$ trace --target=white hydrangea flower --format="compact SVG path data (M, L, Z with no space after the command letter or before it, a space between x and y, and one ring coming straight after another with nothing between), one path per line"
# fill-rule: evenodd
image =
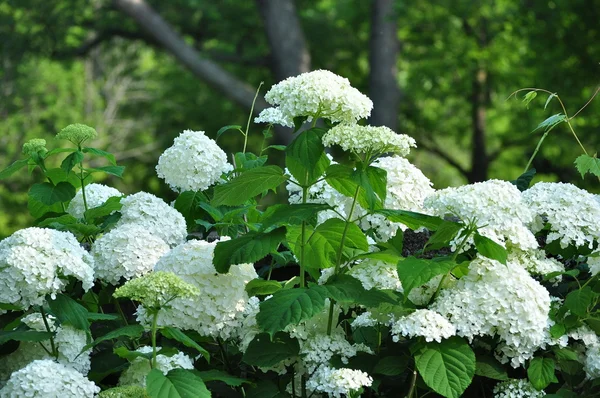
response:
M419 309L407 316L402 317L395 321L391 325L391 330L393 341L398 342L401 336L405 336L410 338L419 336L424 337L427 342L436 341L439 343L442 339L446 339L456 334L456 327L441 315L433 311L425 309Z
M192 240L173 249L161 258L155 266L155 271L163 271L172 272L199 289L202 294L192 299L177 298L170 302L170 308L161 310L158 317L158 324L162 326L174 326L181 329L194 330L204 336L220 337L226 339L235 336L235 332L242 322L243 314L249 299L244 287L249 281L258 277L252 264L241 264L232 266L227 274L221 274L216 271L213 262L214 251L217 241L211 243L199 240ZM149 324L148 314L141 305L138 309L138 320L143 323Z
M0 391L0 398L25 397L66 398L93 398L96 394L100 392L100 388L80 373L73 369L60 364L48 359L42 360L35 360L23 368L13 373L6 384Z
M220 180L222 174L234 169L227 161L227 156L215 141L206 136L203 131L196 131L186 130L174 139L174 144L165 150L159 158L156 168L158 177L164 179L174 192L193 191L203 191Z
M477 336L487 335L491 336L498 335L507 348L500 353L500 358L510 357L512 366L517 367L533 356L537 349L549 343L547 331L551 301L548 291L528 274L522 265L508 261L506 265L479 255L469 266L469 273L457 281L455 285L447 289L443 289L430 309L439 313L448 319L457 328L457 335L466 337L470 340Z
M114 188L102 184L92 183L85 186L86 202L89 210L90 209L98 207L105 203L110 197L119 197L123 195L121 192ZM85 208L83 198L83 192L80 188L69 204L66 212L70 214L75 218L82 219L84 218Z
M496 385L493 390L494 398L540 398L545 396L546 392L536 390L530 382L526 379L513 379L501 382Z
M254 120L255 123L261 123L276 124L281 125L287 127L294 127L293 119L290 119L284 116L280 109L271 107L272 108L267 108L260 112L259 116L257 116Z
M257 324L256 317L259 311L260 300L254 296L249 298L242 315L243 318L237 332L238 345L240 352L245 353L248 346L255 336L261 332Z
M403 292L403 289L397 273L397 266L396 264L374 259L366 259L354 266L348 273L351 276L359 280L365 289L369 290L373 288L394 290L399 292Z
M351 86L349 80L326 70L317 70L288 78L273 86L265 95L265 100L276 108L281 114L281 120L288 122L299 116L308 116L309 120L315 117L320 117L328 119L335 123L339 122L354 123L358 120L369 116L373 105L370 99Z
M308 338L302 341L300 353L307 368L309 373L311 373L322 364L328 363L334 355L339 355L342 363L347 364L350 358L356 356L359 351L363 351L370 352L371 350L362 344L352 344L348 342L343 334L339 333L328 335L324 333L312 335Z
M367 387L372 386L373 378L363 371L346 368L336 369L326 366L320 366L311 377L307 380L306 387L309 391L316 391L328 394L329 397L336 397L336 398L348 396L353 391L359 390L363 387Z
M0 303L12 304L27 310L31 305L42 305L47 294L53 297L63 290L71 276L81 281L84 290L88 290L93 286L94 276L93 259L81 246L72 233L33 227L20 230L0 242Z
M146 192L139 192L120 200L123 206L121 210L122 216L116 226L117 227L127 224L138 224L150 233L159 237L171 246L172 248L184 242L187 236L187 228L185 219L181 213L156 196Z
M31 329L38 331L46 331L46 327L41 313L37 312L36 313L32 313L25 316L21 318L21 322L26 325ZM50 314L46 314L46 321L51 332L56 331L56 317Z
M150 360L143 357L138 357L133 360L128 368L120 375L119 382L120 386L134 385L146 387L146 377L151 370L151 364ZM184 353L180 352L170 357L159 353L156 357L156 368L166 375L170 370L177 369L194 369L193 360ZM143 354L148 354L152 353L152 346L144 346L137 349L136 351ZM157 353L162 347L156 347Z
M540 182L522 193L523 201L537 217L532 224L533 231L538 233L544 226L544 219L550 224L551 228L546 240L549 243L559 239L562 249L571 244L578 246L588 245L589 249L593 247L593 242L598 240L600 236L600 204L592 194L571 184L565 183L554 183Z
M402 156L408 155L411 147L416 147L416 143L414 139L408 135L395 133L394 131L384 126L362 126L355 124L340 124L333 127L325 133L322 140L325 147L329 147L334 145L338 145L345 151L361 154L370 153L376 155L390 152Z
M585 372L588 379L595 379L600 378L600 345L595 345L593 346L587 347L585 354L584 367Z
M508 252L508 259L515 263L523 265L528 272L533 275L539 275L543 276L553 272L564 272L565 268L562 263L555 259L546 257L545 251L538 249L533 249L525 251L516 248L514 248ZM556 284L562 280L562 276L560 275L550 280Z
M588 266L592 277L600 273L600 256L589 256L587 262Z
M118 284L121 278L130 279L141 276L151 271L161 256L169 251L169 245L159 237L139 224L125 224L115 228L95 241L92 246L91 253L95 260L95 269L97 278L114 285Z
M374 319L370 311L365 311L354 318L354 319L351 323L351 327L354 329L361 327L369 327L374 326L378 323L376 319Z
M591 329L587 326L583 325L576 329L569 332L568 334L569 338L582 341L585 346L587 347L600 346L600 337Z
M59 354L58 358L58 362L74 369L85 375L87 375L91 367L91 348L83 352L81 351L87 343L87 336L85 331L73 328L73 327L65 325L58 328L54 341Z
M423 201L425 208L430 209L434 215L441 217L448 215L454 216L466 222L475 220L480 234L504 246L506 242L523 250L537 249L538 244L534 235L527 227L534 220L535 214L521 199L521 193L516 186L507 181L495 180L487 181L462 186L456 188L452 187L437 191ZM459 242L454 242L455 246Z

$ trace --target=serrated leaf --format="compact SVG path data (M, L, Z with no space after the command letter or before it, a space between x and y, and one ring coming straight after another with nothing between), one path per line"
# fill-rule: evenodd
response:
M61 182L67 182L76 187L76 189L81 187L81 182L79 178L76 173L68 173L64 170L60 168L52 168L46 170L45 174L48 179L55 185ZM88 184L91 180L91 176L89 175L84 178L84 184Z
M585 174L589 172L594 175L600 177L600 159L583 154L578 157L575 161L576 168L584 179Z
M457 234L464 226L460 224L455 222L445 221L441 223L433 235L429 239L425 247L425 251L431 250L435 250L439 249L443 247L449 246L450 242L454 239Z
M248 380L233 376L225 372L215 369L205 371L194 371L195 374L201 377L204 382L216 381L220 381L230 386L238 387L246 383L247 384L252 383Z
M27 165L29 161L29 159L21 159L14 162L10 165L4 169L0 171L0 180L4 179L10 176L19 170Z
M554 346L552 349L554 353L556 358L560 361L560 360L564 360L579 361L579 354L575 351L567 347L562 347L562 348Z
M403 287L405 296L408 296L411 290L423 285L438 275L446 274L456 266L456 262L451 259L438 258L433 260L423 259L418 259L412 256L398 262L397 269L398 275Z
M102 205L92 208L88 209L84 214L84 218L87 220L92 220L110 215L112 213L121 210L122 206L121 201L122 197L113 196L107 199Z
M367 176L363 176L361 172L357 172L351 167L341 164L333 164L327 168L325 177L328 184L341 194L348 197L353 198L358 189L357 201L361 206L366 209L381 208L382 203L376 196L373 191ZM361 184L363 178L367 189L371 187L371 191L369 194Z
M326 204L312 203L307 203L303 204L280 204L269 206L263 215L261 230L265 230L274 225L298 225L315 217L318 212L330 209L332 207Z
M88 312L86 308L69 297L63 294L57 294L55 299L48 299L47 302L52 312L59 321L61 325L70 325L77 329L87 331L89 330L89 323L87 318Z
M60 167L63 170L67 173L68 173L72 170L75 165L79 163L84 159L84 155L83 153L79 151L75 151L67 156L62 162Z
M0 331L0 345L1 345L11 340L17 341L38 342L44 341L49 339L55 334L51 332L38 331L34 330L18 330L6 331Z
M272 341L269 333L262 333L257 335L249 344L241 360L250 365L262 367L269 367L274 366L281 362L298 354L300 349L298 340L290 337L287 333L279 332L274 335Z
M83 170L87 171L91 173L96 172L102 172L119 177L120 178L121 178L125 169L125 166L114 166L110 165L112 166L107 166L92 168L87 168Z
M217 132L215 142L218 141L219 137L224 133L229 130L239 130L237 131L242 132L241 130L242 126L240 125L228 125L221 127Z
M459 398L470 384L474 375L476 366L476 360L474 352L464 340L458 337L452 337L439 343L434 342L424 344L422 348L415 353L415 363L418 370L425 383L436 392L447 398Z
M76 218L69 214L67 214L57 217L53 217L47 218L37 223L36 226L41 227L55 226L53 227L61 226L65 226L77 223L78 221Z
M159 329L159 332L165 337L177 341L181 343L187 347L193 348L199 352L207 361L210 361L210 355L207 350L206 350L190 337L180 330L176 328L168 326L166 326Z
M567 295L564 302L564 306L570 310L574 314L583 317L588 313L588 309L592 303L595 297L595 294L589 286L586 286L580 289L572 291Z
M273 251L276 251L279 245L285 238L285 228L281 227L267 233L259 232L249 232L237 238L226 241L221 241L217 243L214 252L213 263L218 273L227 273L231 265L247 263L253 263L263 258Z
M246 201L264 192L275 189L289 178L286 176L281 168L277 166L265 166L263 167L255 168L244 172L227 183L216 186L214 192L214 196L212 202L214 206L226 205L227 206L235 206L244 204Z
M504 381L509 379L507 372L504 368L501 363L491 356L485 355L478 355L476 361L476 366L475 373L476 375L496 380Z
M111 165L116 166L116 160L114 155L108 152L99 149L88 147L86 147L82 149L83 154L84 153L90 153L90 154L103 157L108 160Z
M546 132L550 131L552 129L559 124L566 121L566 117L564 114L560 113L551 116L546 119L537 126L532 132L542 129Z
M532 180L534 177L536 173L536 169L535 168L531 168L521 175L515 180L509 181L514 185L516 185L518 189L522 192L528 189Z
M554 359L537 357L532 359L527 369L528 378L531 383L536 389L540 391L542 390L552 383L557 383L558 381L555 375L555 364Z
M353 177L360 186L368 204L368 209L374 209L383 207L387 193L387 171L377 167L369 166L365 169L359 168L353 173Z
M211 398L211 393L206 387L202 378L192 371L184 369L174 369L170 371L165 375L159 369L152 369L146 378L146 389L151 398Z
M375 213L382 214L390 221L402 223L412 230L416 230L422 227L424 227L434 232L444 221L442 218L436 217L414 212L401 210L381 209L379 210L375 210Z
M478 252L482 255L488 258L498 261L506 266L507 258L508 254L505 248L500 245L487 237L483 236L476 232L474 236L474 240L475 246Z
M294 178L296 182L303 186L308 186L313 184L317 179L323 175L330 162L324 151L324 147L322 140L325 130L318 128L313 128L302 132L298 135L286 149L286 158L285 160L287 168Z
M249 297L256 296L264 296L272 294L277 291L282 289L282 285L280 282L272 280L254 279L247 283L245 289Z
M321 312L324 307L328 292L323 286L316 285L309 288L299 288L287 290L281 290L274 293L272 298L271 298L260 303L260 311L256 317L259 328L272 336L277 332L283 329L290 324L297 324L304 320L310 319L315 315Z
M31 215L35 220L49 213L64 213L63 209L60 203L56 203L51 206L46 205L36 199L29 196L28 199L28 209Z
M44 183L37 183L32 186L29 192L29 196L47 206L51 206L57 203L62 203L70 201L76 195L76 190L74 186L67 182L60 182L56 185L46 182Z
M128 337L132 339L136 339L142 336L144 329L143 325L136 324L138 325L129 325L113 330L106 334L102 336L97 338L92 342L84 346L80 351L83 352L101 343L101 342L122 337Z

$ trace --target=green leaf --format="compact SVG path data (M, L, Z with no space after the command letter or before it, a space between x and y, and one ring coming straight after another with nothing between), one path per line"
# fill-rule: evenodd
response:
M264 192L274 189L287 180L288 178L280 167L272 165L251 169L234 178L227 183L215 187L212 203L215 206L225 205L230 206L235 206L243 204L248 200Z
M120 320L120 319L119 315L114 314L98 313L89 312L87 318L90 321L113 321Z
M75 165L79 163L84 159L84 155L83 153L79 151L75 151L67 156L62 162L60 167L63 170L67 173L68 173L72 170Z
M558 97L556 93L553 93L549 95L544 105L544 109L546 109L548 105L551 101L553 98L557 98Z
M221 221L224 217L223 212L215 207L211 206L208 202L200 201L199 200L198 205L201 209L205 211L217 222ZM196 220L197 222L200 220Z
M29 159L21 159L12 163L11 165L4 169L0 171L0 180L4 179L10 176L19 170L27 165L29 161Z
M500 262L501 263L506 265L507 257L507 253L506 249L497 243L487 237L483 236L476 232L474 236L474 240L475 246L478 252L482 255L486 257Z
M87 350L90 348L94 347L100 343L107 340L116 339L120 337L128 337L131 339L136 339L142 336L144 329L143 325L136 324L138 325L130 325L110 331L110 332L100 337L95 339L93 342L88 344L82 348L81 353Z
M367 176L361 172L357 172L353 168L346 165L338 164L333 164L328 167L326 171L326 180L329 185L345 196L352 198L358 190L357 202L366 209L380 208L382 205L381 201L377 198ZM372 189L368 193L366 189Z
M535 168L531 168L521 175L515 180L509 181L513 184L516 185L518 189L522 192L528 189L532 180L534 177L536 173L536 169Z
M210 356L207 350L206 350L190 337L180 330L176 328L168 326L159 328L159 332L165 337L177 341L183 344L188 347L196 349L207 361L210 361Z
M299 134L286 149L286 166L294 178L296 182L303 186L308 186L313 184L317 179L323 175L330 162L324 151L324 147L322 140L325 130L318 128L312 128Z
M369 166L365 169L360 168L355 170L352 176L360 187L362 188L361 192L364 192L364 196L368 205L368 209L382 208L387 194L387 172L383 169L377 167Z
M111 165L116 166L116 160L114 155L108 152L99 149L88 147L86 147L82 149L83 154L84 153L90 153L90 154L103 157L107 159Z
M245 289L249 296L264 296L272 294L277 291L282 289L282 285L280 282L272 280L265 280L259 278L251 280L247 283Z
M125 359L131 362L138 358L143 358L149 361L152 357L152 352L143 353L141 352L128 350L125 346L120 346L113 349L113 353L117 355L121 358Z
M219 137L224 133L229 130L237 130L241 132L242 132L241 128L243 127L240 125L226 125L218 130L216 135L215 142L218 141Z
M266 147L263 150L273 149L279 151L285 151L287 147L284 145L270 145Z
M277 226L285 224L290 225L298 225L315 217L318 212L330 209L332 207L326 204L310 203L304 204L280 204L269 206L263 215L261 230L265 230L272 226L277 225Z
M479 376L485 377L496 380L504 381L509 379L507 372L504 368L501 363L491 356L485 355L477 355L475 374Z
M50 206L56 203L62 203L70 201L76 195L76 190L74 186L67 182L60 182L56 185L46 182L44 183L37 183L32 186L29 192L29 196L45 205Z
M146 378L146 389L151 398L211 398L211 393L206 387L202 378L193 372L185 369L174 369L170 371L165 376L159 369L152 369Z
M76 173L68 173L64 170L60 168L52 168L46 170L45 174L48 179L55 185L61 182L68 182L76 188L81 188L81 182ZM91 182L91 176L84 177L84 184Z
M55 148L46 153L46 157L60 153L69 153L74 152L78 150L77 148Z
M121 178L126 167L122 166L102 166L104 167L88 168L83 170L87 171L91 173L96 172L102 172L119 177L120 178Z
M440 224L438 228L435 232L429 239L425 247L426 251L431 250L435 250L439 249L443 247L449 246L450 242L454 239L457 234L464 226L460 224L455 222L445 221Z
M290 337L287 333L279 332L274 335L272 341L269 334L265 333L258 334L249 344L246 351L242 357L242 361L250 365L262 367L269 367L274 366L282 361L299 354L300 348L298 340Z
M101 205L97 207L88 209L84 214L84 218L87 220L92 220L110 215L113 212L121 210L122 206L121 201L122 197L113 196L109 198Z
M254 154L249 152L243 153L244 152L239 152L234 155L236 169L241 170L245 170L263 166L269 158L266 155L258 157Z
M535 91L530 91L528 92L527 92L523 99L524 104L528 107L530 102L537 96L537 92Z
M398 305L399 303L398 299L395 295L391 295L384 291L375 289L365 290L361 282L357 279L349 275L339 274L331 277L324 286L327 289L329 297L337 302L344 304L358 304L367 307L376 307L383 303Z
M0 331L0 346L10 340L19 341L38 342L48 340L55 334L50 332L37 331L33 330L13 330L11 331Z
M402 223L412 230L416 230L422 227L424 227L432 231L437 230L444 221L444 220L440 218L414 212L401 210L381 209L379 210L375 210L375 213L382 214L390 221Z
M586 323L597 335L600 335L600 318L589 317L583 321Z
M474 375L476 366L476 360L474 352L464 340L458 337L452 337L439 343L434 342L423 344L423 346L415 355L415 363L418 370L426 385L433 389L436 392L447 398L459 398L470 384Z
M388 356L380 359L373 370L373 374L380 374L386 376L397 376L403 373L406 369L408 365L408 360L406 357L394 356Z
M89 323L87 317L88 313L87 309L69 297L63 294L57 294L55 299L48 299L47 302L52 312L58 319L61 325L70 325L77 329L87 331L89 330Z
M550 131L551 130L559 124L566 121L567 119L565 115L560 113L551 116L546 119L537 126L532 132L542 129L546 132Z
M286 290L281 290L274 293L272 298L271 298L260 303L260 310L256 317L259 328L272 336L277 332L284 329L288 324L297 324L304 320L310 319L315 315L321 312L325 304L325 298L329 295L325 287L316 285L309 288L301 288Z
M31 215L34 219L38 219L48 213L64 213L62 207L60 203L56 203L51 206L47 206L38 200L29 196L28 199L28 209Z
M593 290L588 285L582 288L571 292L566 296L564 303L565 307L569 309L573 314L583 317L588 313L588 309L592 303L595 297Z
M575 164L577 169L580 173L583 179L585 174L589 172L596 176L600 177L600 159L588 155L582 154L575 160Z
M200 192L190 191L183 191L176 199L174 204L174 208L180 212L185 218L189 230L195 225L195 220L201 217L201 213L199 203L208 199L205 194Z
M552 383L557 383L558 381L555 375L555 364L554 359L537 357L532 359L527 369L527 373L529 380L534 387L535 388L540 391Z
M46 227L50 226L55 227L62 227L73 224L75 224L79 221L76 218L69 214L67 214L57 217L53 217L47 218L37 223L37 227Z
M279 245L285 238L285 228L281 227L267 233L257 232L253 231L234 239L218 242L214 251L213 263L218 273L227 273L231 265L247 263L253 263L268 255L271 251L276 251Z
M438 275L446 274L456 266L456 262L448 258L436 258L431 260L425 259L418 259L412 256L410 256L398 263L397 269L398 275L403 287L405 296L408 296L411 290L421 286L429 281Z
M559 348L555 346L552 349L554 353L556 358L560 361L562 360L579 361L579 354L575 351L570 348L567 347Z
M195 374L201 377L204 382L216 381L220 381L230 386L237 387L242 385L245 383L252 383L248 380L233 376L225 372L215 369L205 371L194 371Z

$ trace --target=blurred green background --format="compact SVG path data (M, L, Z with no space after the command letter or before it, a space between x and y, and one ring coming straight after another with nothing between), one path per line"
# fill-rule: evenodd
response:
M541 95L527 107L518 99L506 100L513 91L523 87L541 87L560 94L571 117L594 94L600 79L600 0L494 0L482 1L452 0L255 0L0 0L0 170L19 158L22 144L32 137L46 138L49 149L59 145L52 137L67 124L78 122L94 126L100 134L93 146L114 152L120 164L127 165L124 180L103 180L126 193L147 190L170 200L174 195L153 172L159 155L183 129L202 130L214 138L220 126L245 123L254 91L263 80L262 94L280 79L310 70L328 69L349 79L353 85L373 99L375 107L370 124L384 124L416 138L419 148L410 157L439 188L493 178L514 179L521 174L541 134L529 134L543 119L562 111L557 100L544 107L547 95ZM565 124L551 132L534 163L539 178L569 182L597 191L598 179L578 175L572 163L581 151ZM0 238L31 223L26 207L28 187L39 177L23 171L0 183ZM595 153L600 141L600 101L594 101L572 121L588 152ZM227 152L240 151L242 139L230 131L218 141ZM252 126L251 150L260 147L262 126ZM271 143L287 143L291 138L291 131L278 130ZM259 99L257 111L265 104Z

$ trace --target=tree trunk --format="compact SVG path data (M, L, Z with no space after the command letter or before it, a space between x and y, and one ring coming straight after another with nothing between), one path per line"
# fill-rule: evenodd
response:
M394 9L394 0L372 0L371 25L369 51L369 62L370 66L369 83L369 94L374 106L369 122L373 125L384 125L396 131L398 123L398 108L400 100L400 92L397 82L397 59L399 51L399 41L397 35L397 27Z
M263 21L265 30L271 52L271 60L272 68L277 81L306 72L310 71L311 59L293 0L255 0Z

